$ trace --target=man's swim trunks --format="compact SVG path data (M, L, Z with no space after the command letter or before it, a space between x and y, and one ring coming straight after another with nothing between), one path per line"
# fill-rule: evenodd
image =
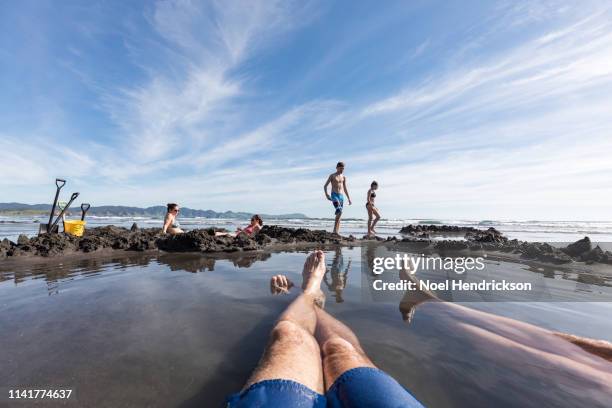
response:
M423 408L423 405L394 379L379 369L368 367L359 367L347 371L337 378L326 394L322 395L299 383L290 380L276 379L258 382L241 392L227 398L227 408L244 407L295 408L355 408L359 407L378 408L400 407L409 408Z
M343 210L344 198L343 194L340 194L336 192L332 192L331 195L332 204L333 204L336 211L335 212L336 215L341 214Z

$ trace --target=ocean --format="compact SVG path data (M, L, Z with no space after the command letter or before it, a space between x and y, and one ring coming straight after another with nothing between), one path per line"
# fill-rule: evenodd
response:
M454 219L421 219L407 218L405 219L382 219L377 226L377 232L380 237L400 236L399 231L403 226L419 224L453 225L486 229L492 227L502 232L509 238L532 242L573 242L588 235L593 243L600 243L604 246L612 241L612 221L551 221L529 220L476 220ZM0 239L6 238L15 241L20 234L31 236L37 234L39 223L47 223L47 217L0 216ZM161 220L157 218L143 217L98 217L92 216L87 218L87 225L91 227L107 225L115 225L129 228L134 222L143 228L161 227ZM178 218L185 230L210 227L221 227L232 231L248 224L248 220L214 218ZM332 230L334 221L330 218L309 218L305 219L265 219L263 223L279 225L284 227ZM349 218L342 221L341 234L362 237L366 232L366 219Z

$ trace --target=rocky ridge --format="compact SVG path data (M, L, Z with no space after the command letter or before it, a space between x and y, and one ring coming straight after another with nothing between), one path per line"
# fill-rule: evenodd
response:
M524 259L529 259L556 264L562 264L576 261L590 263L603 263L612 264L612 252L603 250L598 246L593 246L588 236L563 248L555 247L547 243L519 241L515 239L510 240L499 231L491 227L486 230L482 230L471 227L461 227L449 225L410 225L401 229L400 233L408 236L401 241L408 242L429 242L434 249L441 252L466 250L477 251L485 250L490 251L497 251L518 254ZM464 234L464 240L430 240L433 234L439 235L450 234Z
M135 223L130 229L113 226L98 227L87 229L82 238L62 233L56 234L45 234L29 238L22 234L16 243L6 239L0 241L0 259L9 257L32 256L52 257L74 253L90 253L105 249L140 251L158 249L169 252L222 252L251 251L275 244L341 244L356 240L352 237L347 238L321 230L294 229L275 226L264 226L260 232L253 237L244 234L221 236L214 236L218 229L198 229L175 235L161 234L159 228L140 229Z

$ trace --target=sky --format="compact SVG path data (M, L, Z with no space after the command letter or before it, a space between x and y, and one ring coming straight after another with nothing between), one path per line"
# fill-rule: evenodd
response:
M344 210L347 217L365 218L366 193L372 180L380 183L376 201L383 218L421 218L515 220L612 220L612 4L608 1L294 1L65 1L27 0L0 4L0 202L44 203L53 201L55 177L68 179L63 195L79 190L80 200L97 205L153 206L175 201L189 208L274 213L302 212L310 216L333 217L333 207L323 194L324 183L339 160L346 162L347 187L354 204Z

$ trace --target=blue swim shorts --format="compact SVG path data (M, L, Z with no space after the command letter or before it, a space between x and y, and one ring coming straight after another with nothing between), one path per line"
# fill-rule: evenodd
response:
M331 197L332 203L335 209L335 213L336 215L341 214L343 210L344 198L343 194L340 194L336 192L331 192Z
M402 407L407 408L423 408L423 405L394 379L379 369L368 367L359 367L347 371L338 377L326 394L322 395L299 383L283 379L265 380L254 384L242 392L231 395L227 400L227 408L259 407L274 408L355 408L359 407L376 408Z

